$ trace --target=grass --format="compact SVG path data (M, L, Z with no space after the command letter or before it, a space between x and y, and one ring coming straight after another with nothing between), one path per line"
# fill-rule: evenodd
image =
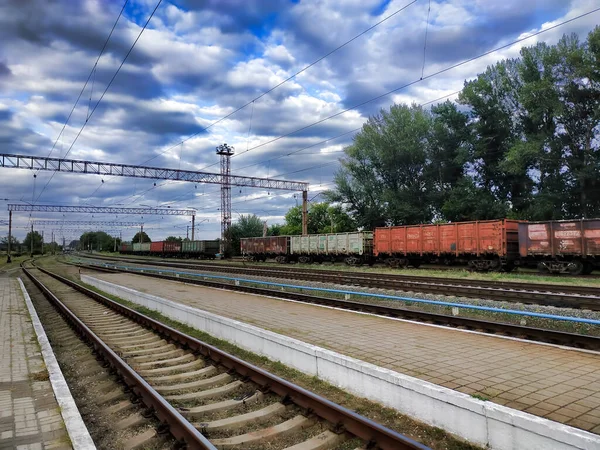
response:
M37 382L44 381L48 381L49 379L49 374L47 370L43 370L38 372L32 373L28 377L33 381L39 381Z
M22 255L17 257L13 256L10 264L6 263L7 259L6 253L0 253L0 272L5 272L9 270L18 268L21 262L31 258L29 255Z

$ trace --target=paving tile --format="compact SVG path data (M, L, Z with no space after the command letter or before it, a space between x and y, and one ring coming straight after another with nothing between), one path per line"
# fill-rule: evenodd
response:
M600 409L600 354L572 350L424 325L366 315L239 293L218 291L197 286L176 284L162 280L155 280L129 274L94 274L95 277L195 307L215 314L245 322L310 343L323 346L346 355L369 361L390 369L472 395L488 396L491 401L564 423L581 418L580 424L588 429L588 423L600 423L597 413Z
M9 278L0 278L0 449L7 448L29 450L40 450L51 445L58 438L65 442L67 436L62 417L58 413L58 421L51 425L58 436L48 436L44 433L42 420L58 411L58 406L50 382L36 382L31 380L31 374L40 372L44 366L39 347L35 341L35 334L28 311L17 281Z

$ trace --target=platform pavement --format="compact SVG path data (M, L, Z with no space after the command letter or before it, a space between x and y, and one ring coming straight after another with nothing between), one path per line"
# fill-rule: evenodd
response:
M34 450L51 449L71 449L72 447L47 373L26 304L16 279L0 278L0 449Z
M439 385L594 433L600 434L600 353L526 342L518 340L397 320L270 298L213 289L128 274L104 274L93 273L94 277L194 307L288 336Z

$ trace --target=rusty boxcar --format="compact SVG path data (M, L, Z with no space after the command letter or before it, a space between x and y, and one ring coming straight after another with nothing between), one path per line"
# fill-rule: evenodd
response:
M155 242L151 242L150 245L150 251L154 254L162 254L164 251L164 242L162 241L157 241Z
M165 241L164 243L163 250L166 256L175 256L181 252L181 243L179 242L171 242Z
M253 237L240 239L241 254L257 261L264 261L269 257L274 257L279 262L287 262L289 253L290 241L290 236L269 236L267 237Z
M567 220L521 223L519 227L520 256L528 262L533 261L537 263L538 270L542 272L581 274L589 274L600 262L600 219L583 219L579 220Z
M494 220L433 224L376 228L374 242L374 256L384 260L391 266L419 266L425 262L465 262L471 267L478 270L512 270L518 263L519 254L518 227L520 221L506 219Z

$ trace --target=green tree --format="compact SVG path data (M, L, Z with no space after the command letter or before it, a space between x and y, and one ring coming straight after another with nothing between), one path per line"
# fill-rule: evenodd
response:
M150 243L152 242L150 238L145 232L137 232L132 239L132 243L140 243L140 233L141 233L141 243Z
M42 254L42 235L36 231L28 232L23 242L23 246L25 247L27 252L31 252L32 246L32 240L33 242L33 254Z
M236 255L240 253L240 239L247 237L257 237L263 235L264 223L258 216L253 214L251 215L240 215L239 219L230 227L229 234L231 245L231 252Z
M382 110L380 114L370 118L355 137L353 144L345 149L345 156L341 161L342 167L335 176L336 189L329 195L329 199L348 205L351 215L356 218L357 225L369 229L387 224L409 224L427 222L433 218L432 197L432 183L428 173L428 159L427 150L432 124L431 115L416 105L393 105L388 111Z
M183 240L184 239L180 237L170 236L165 239L165 242L176 242L181 243Z
M283 235L282 230L283 226L280 224L273 224L269 226L267 234L269 236L278 236Z
M356 229L355 223L345 210L341 206L337 205L333 206L327 202L310 203L308 207L308 221L307 226L309 234L339 232L352 231ZM302 233L302 206L294 206L285 214L285 223L280 230L282 235L298 235Z
M121 241L119 238L115 238L102 231L97 231L93 232L86 232L81 235L79 240L80 246L83 250L90 250L99 251L110 252L114 251L115 247L115 239L117 250L119 246Z
M13 249L17 249L17 248L20 244L18 239L13 236L12 235L10 240L11 244L11 248ZM3 247L7 246L9 241L8 236L1 238L0 240L0 244Z

